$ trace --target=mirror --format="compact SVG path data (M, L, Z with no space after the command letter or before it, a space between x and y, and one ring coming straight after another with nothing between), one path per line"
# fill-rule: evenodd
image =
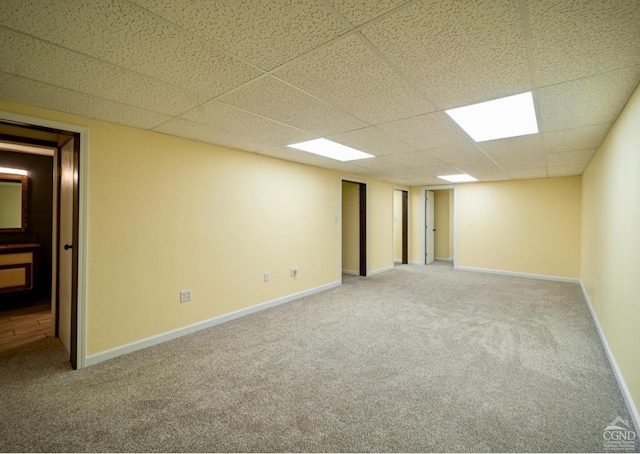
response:
M28 177L26 176L0 173L0 233L17 232L26 232L27 228L28 198Z

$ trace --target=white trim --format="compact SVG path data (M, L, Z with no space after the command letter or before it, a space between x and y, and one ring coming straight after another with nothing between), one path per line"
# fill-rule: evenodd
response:
M423 264L419 261L409 261L409 265L421 265Z
M391 270L395 268L394 267L393 265L391 266L384 267L376 270L371 271L367 273L367 277L372 276Z
M452 262L453 261L453 257L446 258L442 257L434 257L434 261Z
M394 258L393 261L395 263L402 263L402 259L400 258L401 259L397 258Z
M449 189L453 190L453 259L454 269L457 265L458 247L457 223L458 215L457 190L457 185L453 184L445 184L447 185L427 186L420 187L420 250L420 261L417 263L421 265L426 265L426 250L425 246L426 242L425 233L426 226L425 199L425 195L426 191L430 191L445 190Z
M89 145L89 128L82 126L55 121L42 118L23 115L4 111L0 111L0 118L21 123L61 130L80 134L80 146L79 153L80 165L78 170L79 174L79 211L78 216L79 220L78 231L78 279L77 314L77 356L76 361L78 369L86 367L86 315L88 264L88 227L87 222L89 213L88 206L88 196L89 186L88 177Z
M545 275L529 273L515 272L500 270L480 268L463 266L453 266L456 270L476 272L503 275L517 277L521 277L528 278L564 282L580 284L580 279L576 278L563 277L557 276Z
M184 336L257 312L279 305L337 287L341 285L341 281L336 281L324 285L259 304L216 317L200 322L153 336L117 347L94 354L90 355L86 358L86 365L91 366L110 359Z
M339 220L340 218L339 227L340 225L339 234L339 260L338 269L342 269L342 251L343 247L342 230L343 221L342 198L343 190L342 186L344 181L348 182L365 185L366 199L366 272L369 268L370 246L369 248L370 238L369 234L370 232L370 207L368 183L363 181L348 177L340 177L340 189L339 193L340 197L340 209ZM340 275L340 282L342 282L342 275ZM360 275L359 271L357 275Z
M359 271L353 270L342 269L342 274L352 275L357 276L359 276Z
M619 367L609 346L590 299L582 281L580 281L580 286L593 321L597 330L600 339L622 394L625 400L635 426L636 430L640 430L640 415L629 390Z

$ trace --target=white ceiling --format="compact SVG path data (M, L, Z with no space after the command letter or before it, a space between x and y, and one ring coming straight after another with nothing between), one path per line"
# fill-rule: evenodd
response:
M30 104L342 171L361 174L407 185L439 184L438 175L466 172L483 181L581 174L640 79L640 3L636 0L421 0L3 0L0 4L0 98ZM444 113L444 109L484 101L533 89L541 134L475 143ZM373 159L343 163L286 148L287 144L323 136L377 156Z

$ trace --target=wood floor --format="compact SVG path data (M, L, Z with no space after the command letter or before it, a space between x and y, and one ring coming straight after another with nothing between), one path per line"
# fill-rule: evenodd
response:
M0 312L0 352L40 339L53 336L51 313L50 305L46 304L2 312Z

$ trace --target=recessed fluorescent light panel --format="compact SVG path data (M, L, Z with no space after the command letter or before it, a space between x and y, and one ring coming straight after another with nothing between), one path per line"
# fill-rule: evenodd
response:
M22 169L7 168L1 167L0 168L0 173L12 174L19 175L27 175L27 171Z
M288 145L289 147L315 154L340 161L349 161L375 157L375 156L335 142L322 138Z
M455 183L464 182L469 182L478 181L477 179L467 174L458 174L456 175L455 175L438 176L438 178L451 182Z
M444 111L475 141L479 142L538 133L538 128L533 100L531 91L521 94Z

